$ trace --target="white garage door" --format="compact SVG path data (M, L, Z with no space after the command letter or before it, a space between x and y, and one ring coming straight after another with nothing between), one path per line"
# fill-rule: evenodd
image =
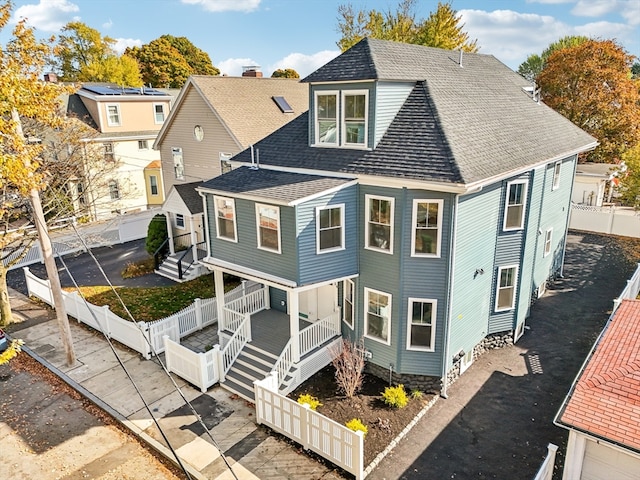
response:
M640 477L640 456L634 456L627 454L603 444L597 444L595 441L587 440L586 445L581 480L638 480Z

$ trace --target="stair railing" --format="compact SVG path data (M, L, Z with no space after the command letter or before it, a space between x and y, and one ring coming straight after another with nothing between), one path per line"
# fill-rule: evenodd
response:
M225 345L225 347L220 350L220 361L219 363L221 368L220 375L220 382L224 382L227 373L239 355L246 344L251 341L251 328L250 315L246 313L238 328Z

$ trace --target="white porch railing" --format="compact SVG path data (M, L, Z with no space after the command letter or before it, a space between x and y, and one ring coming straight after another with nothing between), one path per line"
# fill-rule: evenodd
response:
M333 337L341 334L340 323L340 310L337 311L305 328L299 332L299 346L300 356L305 355Z
M227 342L223 349L220 350L220 370L219 375L221 383L224 380L226 375L233 363L237 358L247 342L251 342L251 327L250 314L244 314L244 319L240 324L235 332Z
M282 386L285 379L291 370L294 364L293 357L292 339L290 338L283 350L281 354L274 365L272 371L277 374L278 387Z
M166 366L168 371L175 373L182 378L199 387L203 393L211 386L219 381L218 359L220 352L217 344L213 349L203 353L197 353L164 336L164 349L166 353Z
M639 262L637 269L629 280L627 280L627 284L621 293L618 298L614 299L614 305L613 309L612 314L613 315L621 303L625 299L633 299L637 298L640 291L640 264Z
M552 480L555 461L556 454L558 447L550 442L548 445L548 452L546 457L544 461L539 470L533 480Z
M266 308L268 303L268 287L265 286L257 290L248 293L240 297L230 301L225 298L225 304L223 308L224 317L219 324L219 330L224 331L235 332L242 321L245 314L251 315Z
M278 375L274 372L263 380L254 382L256 413L256 422L267 426L299 443L303 448L312 450L336 465L353 474L357 480L365 479L364 466L364 438L362 432L355 432L340 424L308 408L308 405L302 405L278 393Z

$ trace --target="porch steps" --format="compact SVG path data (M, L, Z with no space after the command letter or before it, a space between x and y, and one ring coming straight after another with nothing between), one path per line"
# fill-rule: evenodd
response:
M225 381L221 383L222 387L253 403L255 402L253 381L264 379L272 370L278 357L255 346L248 342L226 375Z
M185 282L196 278L201 275L200 270L200 265L195 263L191 264L184 274L182 279L179 278L178 262L179 256L174 255L166 258L155 272L157 274L165 277L179 283Z

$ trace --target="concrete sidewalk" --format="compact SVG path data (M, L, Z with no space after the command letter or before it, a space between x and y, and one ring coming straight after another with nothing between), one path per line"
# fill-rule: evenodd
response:
M178 377L172 376L185 398L191 403L213 437L213 442L209 437L157 360L144 360L139 354L119 345L115 345L115 351L134 381L168 439L193 479L234 479L222 457L221 451L238 479L268 479L337 480L343 478L342 474L308 457L300 448L272 435L265 428L254 424L255 408L218 386L211 388L205 395ZM70 319L72 336L77 360L74 366L67 366L54 311L33 303L20 292L10 289L11 306L18 323L11 326L9 332L12 337L24 340L25 351L33 356L72 386L112 415L140 437L169 458L173 456L147 409L124 372L105 338L97 332L83 326Z

